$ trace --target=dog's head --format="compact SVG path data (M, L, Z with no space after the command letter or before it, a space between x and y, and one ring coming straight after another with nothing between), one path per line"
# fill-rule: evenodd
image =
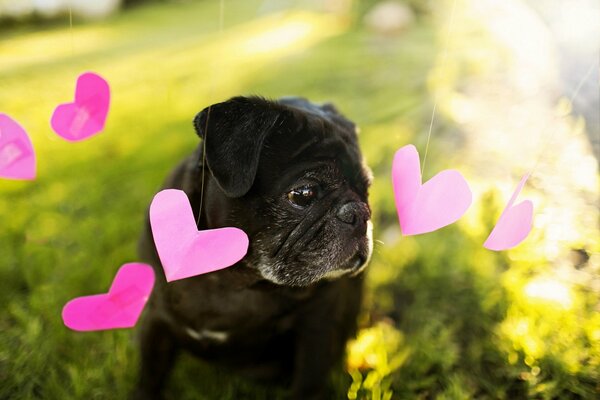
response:
M250 238L249 252L243 261L247 266L257 269L264 278L277 284L292 286L306 286L323 279L330 279L349 274L358 274L367 264L372 251L370 212L367 200L371 174L364 164L358 145L355 126L329 104L318 106L300 98L284 98L276 102L254 97L235 97L225 102L213 105L200 112L193 121L197 131L203 140L204 158L210 174L204 186L204 205L202 212L208 228L234 226L244 230Z

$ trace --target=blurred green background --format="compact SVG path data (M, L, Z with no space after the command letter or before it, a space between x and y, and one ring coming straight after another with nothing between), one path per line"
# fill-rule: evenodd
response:
M123 399L134 383L137 361L135 330L77 333L62 326L60 308L73 297L106 291L119 265L136 260L136 244L146 208L168 171L199 143L190 121L203 107L241 93L267 96L302 95L314 101L331 101L361 127L361 147L376 178L371 193L376 245L369 272L366 300L358 338L349 345L345 367L331 378L339 399L594 399L600 397L600 242L598 232L598 162L593 150L598 133L597 106L598 78L597 57L590 54L576 36L560 36L562 22L572 31L596 29L595 8L569 23L570 7L548 14L550 9L518 1L467 0L394 3L385 7L375 1L143 1L101 20L91 21L59 11L49 22L38 17L0 19L0 111L13 117L30 133L38 158L38 178L32 182L0 181L0 399ZM437 107L423 179L445 168L459 168L472 186L475 204L458 223L426 235L401 237L389 177L394 150L412 142L423 156L434 103ZM56 104L72 100L75 78L86 70L103 75L111 84L112 102L105 132L79 144L66 143L52 132L48 121ZM277 399L282 391L252 384L187 356L179 363L168 387L168 399ZM533 169L533 174L521 197L534 200L536 224L528 239L515 249L495 254L481 247L522 174Z

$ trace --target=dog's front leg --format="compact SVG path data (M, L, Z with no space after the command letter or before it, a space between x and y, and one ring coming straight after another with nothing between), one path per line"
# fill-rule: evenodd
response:
M132 396L133 400L149 400L162 399L162 391L175 360L178 350L171 332L166 324L162 321L150 315L148 315L142 327L140 336L141 354L141 364L139 378L137 386Z
M362 299L363 274L356 277L342 280L320 292L305 308L299 318L297 335L292 392L292 399L329 400L335 396L327 391L330 390L329 379L331 369L341 361L344 353L347 339L356 333L356 322Z
M322 320L318 322L312 320L298 333L294 367L291 399L296 400L330 400L330 396L327 396L328 385L330 372L339 355L334 338L334 331L331 321Z
M339 361L343 354L345 342L340 331L340 315L336 311L332 301L314 301L302 314L299 320L297 333L291 399L296 400L330 400L332 396L328 393L329 385L329 378L332 367Z

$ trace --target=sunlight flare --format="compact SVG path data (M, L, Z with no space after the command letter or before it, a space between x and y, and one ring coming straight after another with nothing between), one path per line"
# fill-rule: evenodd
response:
M572 305L573 301L570 289L568 286L563 283L551 278L541 278L530 281L524 288L525 295L530 299L534 299L554 303L565 309L570 309Z

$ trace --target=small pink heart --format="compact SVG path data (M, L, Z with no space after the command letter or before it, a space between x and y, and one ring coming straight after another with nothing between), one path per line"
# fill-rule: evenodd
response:
M444 170L436 175L424 184L422 184L419 156L416 148L412 145L406 145L397 151L394 157L392 169L392 180L397 210L402 234L407 235L413 235L425 233L437 230L458 220L470 206L472 199L472 195L466 180L457 170Z
M150 265L139 263L129 263L123 265L117 273L107 294L94 295L76 298L70 301L63 307L62 314L63 322L68 328L78 331L92 331L134 327L151 293L154 283L154 271Z
M9 179L30 180L36 178L36 158L32 144L25 130L15 121L7 115L0 113L0 177Z
M110 91L108 83L100 75L89 72L78 76L75 93L75 101L72 103L65 103L56 107L51 119L51 125L54 131L60 136L69 141L74 142L84 140L101 131L104 127L109 109L110 97Z
M505 250L514 247L523 241L528 235L532 228L533 212L533 205L530 200L526 200L516 205L513 205L529 177L529 174L525 174L522 178L507 205L484 244L485 248L496 251Z
M191 206L188 197L182 190L168 189L160 192L155 196L150 207L150 221L156 247L165 272L166 280L171 281L182 279L226 268L236 263L244 257L248 250L249 240L246 234L242 230L231 227L208 230L198 231Z

